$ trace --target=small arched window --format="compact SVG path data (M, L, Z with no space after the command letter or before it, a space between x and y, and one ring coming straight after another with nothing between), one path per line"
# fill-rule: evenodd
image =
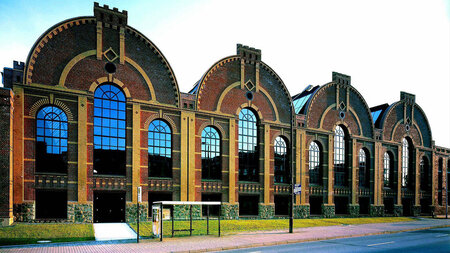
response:
M360 187L369 188L370 186L370 175L369 168L368 164L366 151L364 149L360 149L358 157L359 159L359 185Z
M402 187L407 187L408 185L409 159L409 144L406 138L403 138L402 143Z
M239 116L238 136L239 140L239 181L259 181L259 169L258 140L257 118L255 114L249 108L245 108L240 111Z
M423 191L429 191L431 187L430 188L430 183L429 179L431 176L430 174L428 160L425 156L421 158L420 163L420 189Z
M218 132L215 128L208 126L202 131L201 142L201 147L202 169L202 179L215 179L219 180L222 179L221 157L220 142L220 137Z
M68 122L66 114L60 109L54 106L46 106L38 111L36 123L36 172L68 173L67 172Z
M125 150L126 146L125 142L126 138L126 109L125 96L120 88L112 84L104 84L97 87L94 93L94 174L126 175L126 154Z
M348 175L347 171L345 167L346 163L345 155L346 155L345 139L346 139L345 133L342 127L340 126L336 126L334 140L334 159L335 181L335 185L338 186L347 186L348 184Z
M277 183L289 183L289 162L286 142L283 137L278 136L275 140L274 147L274 169L275 177L274 182Z
M165 177L172 178L172 149L171 134L171 130L168 124L162 120L156 119L151 122L148 129L148 173L149 177Z
M391 155L387 152L384 153L383 165L383 169L384 187L392 187L393 173L392 162Z
M320 185L322 184L321 171L321 157L319 145L314 141L310 143L309 150L309 168L310 184L316 185Z

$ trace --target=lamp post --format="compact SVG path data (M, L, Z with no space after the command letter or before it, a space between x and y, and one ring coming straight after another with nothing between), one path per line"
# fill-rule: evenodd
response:
M444 189L446 193L446 206L445 204L446 208L446 219L448 219L448 190L446 186ZM450 180L448 178L447 176L447 180Z
M290 144L290 157L289 155L290 163L290 193L290 201L289 222L289 233L293 233L293 223L294 203L294 182L295 184L294 177L294 172L293 157L294 153L293 150L294 144L293 146L294 138L294 132L293 134L295 121L294 115L295 116L294 106L291 100L291 116L290 133L291 137Z

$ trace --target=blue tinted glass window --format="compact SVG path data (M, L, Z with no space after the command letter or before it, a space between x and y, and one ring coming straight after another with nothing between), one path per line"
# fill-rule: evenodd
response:
M257 119L254 113L249 109L245 108L240 111L239 118L238 134L239 159L239 181L259 181L258 168L259 168L258 143Z
M202 169L202 179L222 179L221 164L220 137L216 129L208 126L202 131L201 142L201 147Z
M161 120L158 119L151 122L148 129L148 159L149 177L172 177L172 155L171 130L168 124Z
M282 137L278 136L275 140L274 147L274 171L275 173L274 178L274 182L277 183L289 183L289 165L287 147L286 142Z
M54 172L63 173L67 172L67 162L68 140L68 136L67 132L68 128L68 122L66 114L59 108L54 106L46 106L38 111L36 118L36 172Z
M340 126L336 126L334 138L334 158L335 180L335 185L338 186L347 186L348 184L347 180L348 178L347 170L345 169L346 161L345 157L346 153L346 147L345 138L346 138L344 130Z
M126 124L126 105L125 96L122 90L118 87L112 84L104 84L99 86L98 86L94 93L94 174L98 174L125 175L126 169L126 154L125 152L126 146L125 138Z
M310 184L315 184L320 185L322 180L321 176L320 178L321 172L321 166L320 162L321 158L320 149L318 145L314 140L310 145L309 148L309 166Z
M63 152L67 152L67 127L68 123L66 114L60 109L54 106L48 106L43 108L38 112L37 116L36 137L41 140L45 139L45 144L49 153L56 154L60 154ZM65 142L61 142L64 138Z
M116 86L110 84L106 84L98 87L95 92L94 97L94 144L95 146L105 150L125 150L125 124L126 120L125 103L125 97L122 91ZM123 105L118 107L117 105Z

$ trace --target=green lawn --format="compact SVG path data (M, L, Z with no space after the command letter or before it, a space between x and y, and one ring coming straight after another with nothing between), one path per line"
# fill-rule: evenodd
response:
M27 244L36 243L41 240L49 240L52 242L61 242L80 241L95 240L94 232L92 224L23 224L19 223L9 227L0 227L0 245L6 245Z
M288 230L288 219L275 219L271 220L221 220L221 234L231 234L249 231L276 230ZM414 221L416 219L405 217L377 217L373 218L338 218L316 219L294 219L294 228L312 227L319 226L347 225L377 223ZM206 235L206 220L195 220L193 223L193 235ZM152 222L140 222L140 236L152 236ZM189 229L189 221L175 221L175 230L180 229ZM217 220L210 220L210 234L217 234L218 227ZM171 221L164 221L164 236L171 236ZM184 232L175 232L175 236L185 236L190 235L188 231ZM136 231L137 227L137 223L131 223L130 226Z

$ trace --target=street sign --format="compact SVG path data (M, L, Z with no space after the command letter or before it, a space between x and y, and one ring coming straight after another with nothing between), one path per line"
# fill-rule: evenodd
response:
M142 202L142 187L138 187L137 190L138 198L138 202Z
M296 194L296 195L301 193L301 184L295 184L294 187L294 194Z

